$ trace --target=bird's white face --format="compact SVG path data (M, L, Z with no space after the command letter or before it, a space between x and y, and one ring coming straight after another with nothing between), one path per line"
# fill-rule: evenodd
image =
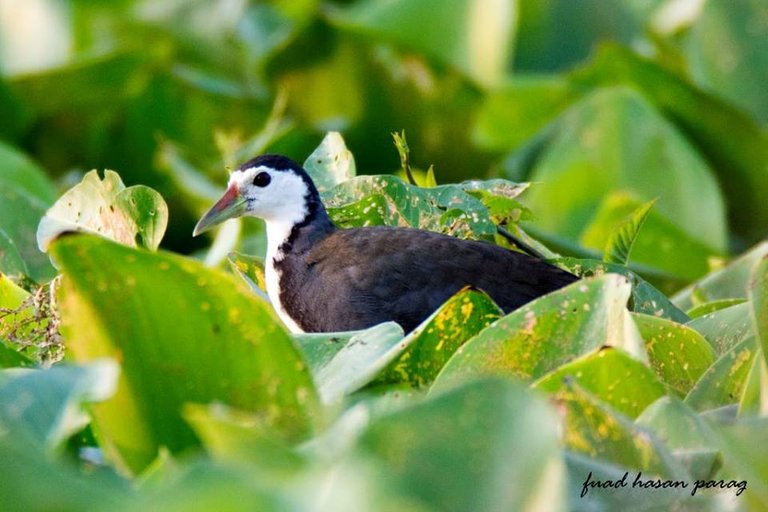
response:
M290 170L277 170L264 166L259 166L236 170L231 174L228 185L229 189L235 188L239 194L246 202L246 209L244 214L264 219L268 221L277 221L283 223L294 223L302 221L307 215L306 197L308 193L308 187L302 178Z
M261 165L238 169L231 174L226 192L222 196L200 220L194 230L195 236L228 219L245 215L262 218L270 225L291 226L304 220L308 212L306 201L309 189L303 178L291 170L277 170L267 166Z

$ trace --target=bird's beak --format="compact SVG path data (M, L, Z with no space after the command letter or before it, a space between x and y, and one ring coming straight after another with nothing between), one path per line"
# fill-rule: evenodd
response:
M193 231L193 236L196 236L218 224L226 220L240 216L245 213L247 205L246 200L240 193L236 186L233 183L224 194L203 216L198 222Z

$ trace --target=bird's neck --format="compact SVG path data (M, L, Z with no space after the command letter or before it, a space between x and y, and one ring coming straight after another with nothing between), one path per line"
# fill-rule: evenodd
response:
M303 211L292 218L266 219L267 243L267 252L266 259L267 263L281 261L286 255L303 253L307 251L315 244L337 229L330 219L318 196L308 200Z

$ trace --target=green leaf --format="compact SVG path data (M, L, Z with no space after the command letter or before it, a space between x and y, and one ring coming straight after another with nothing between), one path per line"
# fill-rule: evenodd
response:
M768 256L764 256L754 267L751 275L750 284L748 290L748 295L752 308L752 317L754 324L754 329L766 360L768 363Z
M662 475L666 477L679 477L685 474L681 467L676 463L664 445L660 443L648 430L637 425L623 415L616 411L574 382L567 382L553 397L564 412L562 419L563 443L569 449L596 459L652 474Z
M685 283L702 276L710 271L710 262L721 258L721 254L705 244L693 238L671 220L655 210L649 210L645 212L642 232L637 232L632 249L632 259L635 263L681 280ZM582 233L580 240L585 247L597 249L608 248L616 232L616 226L648 205L623 192L617 192L608 195L602 202L594 218Z
M35 444L24 435L2 435L0 439L0 471L4 476L0 481L0 509L11 511L19 510L32 511L58 510L75 512L85 510L116 510L123 506L132 496L128 486L113 476L100 472L85 472L80 468L54 461Z
M119 357L123 370L115 397L94 407L94 418L109 455L120 464L136 472L153 461L161 444L176 452L197 444L197 439L180 415L181 404L219 402L257 414L265 426L289 440L301 437L310 432L317 403L314 387L307 369L289 336L266 303L257 299L234 277L179 256L132 249L98 237L76 236L59 238L50 249L64 272L60 301L63 333L75 361L87 361L103 356Z
M748 115L702 90L693 87L687 78L680 76L632 50L613 44L604 44L598 50L593 60L585 67L577 70L570 75L571 86L579 90L586 90L613 85L630 86L638 90L658 109L672 119L699 153L706 156L718 178L721 187L715 187L708 177L704 182L692 177L685 186L698 189L682 194L695 201L689 203L685 222L680 212L667 211L664 199L667 186L675 187L688 179L682 176L672 179L670 175L653 178L644 172L651 169L666 173L670 163L644 163L641 158L636 162L642 171L643 181L648 184L655 183L662 188L662 194L652 193L646 197L662 196L658 209L670 219L675 219L693 235L711 230L709 236L693 236L718 249L722 249L724 240L722 207L715 191L719 188L728 200L731 228L752 244L765 237L762 227L768 224L768 210L764 207L768 189L768 133ZM692 165L691 170L701 165L700 157L682 159L679 163ZM663 154L653 147L648 153L649 158L660 158ZM718 211L704 212L705 202ZM710 215L706 221L698 216L706 213ZM609 151L613 146L595 145ZM639 131L642 124L632 119ZM667 141L669 148L680 144ZM622 140L627 142L627 134L622 134ZM678 133L674 138L681 139Z
M239 462L251 465L268 465L271 470L278 468L286 473L293 472L301 468L302 460L285 442L265 429L258 415L232 409L220 404L203 405L195 404L188 404L184 407L183 414L203 443L209 454L223 463Z
M712 347L702 335L689 327L662 318L641 314L633 314L633 318L643 338L651 365L657 375L681 397L685 396L705 371L713 364L715 357Z
M56 194L54 187L41 168L21 154L0 142L0 233L0 272L17 275L20 271L29 271L32 278L41 282L53 277L55 272L47 256L40 252L35 242L34 231L46 209L54 201ZM19 263L19 259L23 260L23 265Z
M752 366L746 379L742 393L739 402L739 410L738 412L740 416L764 416L768 415L768 366L762 354L758 354L753 361ZM759 348L758 352L763 352L762 348Z
M595 278L579 281L535 300L496 321L462 346L447 363L432 387L437 390L456 381L480 375L496 375L513 376L526 381L537 379L571 360L607 344L620 345L624 339L626 326L625 305L630 293L629 283L620 275L609 274Z
M40 338L42 333L46 332L50 319L39 314L39 310L35 305L31 294L16 284L5 275L0 274L0 340L7 341L12 349L21 351L20 358L37 360L41 359ZM8 354L12 361L17 358Z
M550 409L530 392L521 386L498 380L480 380L374 420L363 434L358 444L359 452L382 459L404 494L435 510L455 511L474 510L562 510L564 505L564 479L562 463L557 446L556 422Z
M726 467L729 471L727 475L741 486L733 489L734 493L743 488L747 490L740 495L749 505L748 510L760 510L768 500L768 461L761 447L765 446L768 441L768 418L762 417L741 421L720 431L720 443Z
M146 53L137 51L130 53L109 53L99 52L99 56L91 54L75 63L41 73L30 74L18 77L11 81L12 90L37 114L52 114L65 109L75 112L96 108L108 109L122 99L127 98L129 91L136 88L134 77L146 58Z
M685 322L689 320L686 314L679 309L661 292L634 272L624 266L592 259L568 258L559 258L552 261L556 264L577 275L584 277L599 276L608 273L613 273L625 276L632 284L631 307L632 311L669 319L676 322Z
M719 357L736 345L754 334L754 326L751 317L751 305L746 302L715 311L696 318L690 321L686 325L703 335L715 350L715 354Z
M356 173L355 161L352 153L348 150L340 133L336 132L328 132L320 144L305 161L303 166L310 176L318 189L322 193L331 189L335 186L354 177Z
M405 337L397 346L400 353L381 373L375 383L390 383L406 382L415 387L427 386L434 380L445 364L460 346L466 341L502 316L503 312L485 293L468 288L454 295L416 329Z
M568 82L560 77L546 77L517 75L506 80L504 84L489 92L483 99L473 129L473 140L484 149L500 151L508 151L518 149L540 131L545 129L558 115L570 105L576 96L576 91L569 87Z
M233 251L228 254L227 259L231 269L248 285L252 292L263 299L268 300L266 292L265 272L263 259L255 256L248 255Z
M158 247L166 228L168 219L168 208L161 196L155 191L143 185L138 185L126 188L117 173L109 170L105 171L103 180L99 178L98 172L94 170L86 174L80 183L69 190L48 210L38 226L37 237L39 248L45 252L55 238L66 232L83 232L103 236L131 247L144 247L154 250Z
M750 337L734 346L715 361L713 365L704 372L685 398L685 403L699 411L723 406L738 403L742 395L745 384L757 352L757 343L754 337Z
M504 1L496 0L484 3L477 3L464 0L395 0L383 3L370 0L365 0L332 12L331 21L342 27L370 35L379 41L399 44L411 50L424 54L441 62L455 67L480 84L491 85L498 83L507 74L516 26L516 13L514 5Z
M447 233L464 238L484 238L492 240L497 228L490 218L488 210L481 201L468 194L461 185L444 185L431 188L422 188L408 184L394 176L359 176L342 183L322 196L323 200L333 221L344 227L355 227L373 225L406 226Z
M684 311L706 302L723 299L747 298L748 294L747 290L752 271L756 264L768 254L768 242L762 242L733 260L726 266L707 275L679 292L672 297L672 301Z
M686 314L692 319L698 318L736 305L742 304L748 300L744 298L729 298L727 299L720 299L702 303L688 310Z
M541 183L527 194L527 205L537 214L537 226L575 241L580 237L596 213L604 197L613 191L625 191L643 201L658 197L657 212L675 223L687 236L713 251L723 251L726 246L726 230L724 202L711 169L685 137L636 91L626 87L599 88L564 113L557 125L556 133L539 158L529 180Z
M0 338L0 368L34 367L36 363L29 358L8 345L7 343Z
M25 276L29 273L28 268L13 240L0 228L0 273L10 276L18 278Z
M338 401L345 395L360 388L373 380L378 373L400 352L398 346L403 338L403 330L399 325L393 322L387 322L365 330L349 339L347 343L324 364L313 371L320 396L325 403L332 403ZM322 350L318 354L325 354Z
M630 255L634 246L641 229L651 209L657 201L654 199L645 203L639 207L628 217L618 225L610 236L606 245L604 261L624 265L628 264Z
M712 479L722 463L720 454L717 448L717 435L707 422L691 408L680 400L669 396L664 396L652 404L637 418L636 423L653 431L656 436L667 446L671 449L673 455L685 465L688 471L694 479Z
M534 383L533 387L549 393L555 393L572 383L576 383L580 387L628 417L635 418L650 404L665 394L667 390L650 368L621 351L608 346L558 367Z
M82 366L57 366L46 370L16 369L0 371L0 424L5 435L17 435L21 430L38 445L50 451L56 449L71 436L82 429L91 420L82 407L86 403L102 401L113 395L119 371L116 362L109 360L101 360Z
M707 2L702 5L699 13L690 25L681 30L676 40L680 47L692 80L703 88L713 92L748 112L764 125L768 122L768 101L760 84L762 78L768 74L768 44L765 37L768 32L768 23L764 17L764 4L759 0L748 0L727 5L716 2Z

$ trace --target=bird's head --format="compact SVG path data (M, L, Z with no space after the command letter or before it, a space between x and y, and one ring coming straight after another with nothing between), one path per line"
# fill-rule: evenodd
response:
M291 159L278 155L262 155L245 163L231 173L226 192L204 215L195 226L193 234L195 236L226 220L241 216L252 216L264 219L268 222L297 223L305 219L311 211L321 204L317 190L304 169Z

